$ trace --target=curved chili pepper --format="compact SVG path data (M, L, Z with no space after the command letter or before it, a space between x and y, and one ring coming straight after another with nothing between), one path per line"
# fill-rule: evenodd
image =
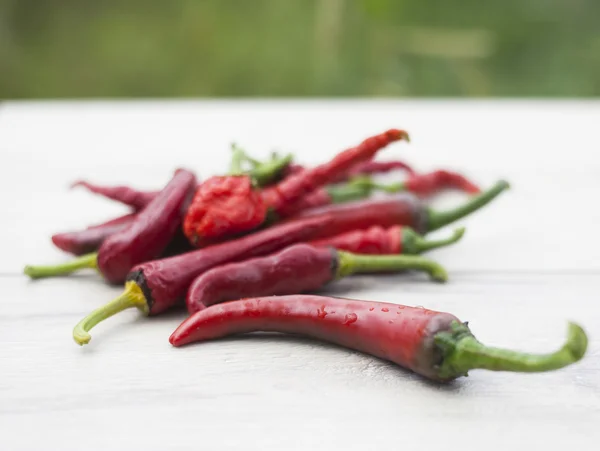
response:
M190 286L186 299L188 311L193 313L211 305L240 298L303 293L317 290L330 282L353 274L417 270L427 272L433 280L444 283L447 279L447 272L437 263L419 256L409 255L394 255L369 256L344 252L331 248L319 248L305 244L297 244L271 255L216 267L200 275Z
M83 187L92 193L100 195L109 199L117 201L126 205L130 206L136 210L141 210L161 191L142 191L126 186L105 186L94 184L85 180L78 180L71 185L71 188L78 187Z
M176 171L172 179L160 193L140 212L136 216L133 222L126 228L112 235L104 241L97 253L87 254L69 263L53 266L27 266L23 272L32 278L48 277L67 274L84 268L97 268L107 281L114 283L122 282L132 267L139 263L151 260L159 256L165 249L175 235L181 224L181 213L194 189L197 183L194 174L189 171L180 169Z
M51 238L55 246L64 251L76 255L82 255L96 251L108 237L128 227L135 219L137 213L131 213L114 219L101 224L90 226L83 230L72 232L65 232L53 235Z
M389 161L385 161L369 160L371 161L366 161L354 167L350 172L350 176L361 175L369 175L385 173L397 170L403 170L410 175L414 175L415 173L414 169L409 165L403 161L395 160Z
M381 190L391 193L406 191L411 192L421 197L430 197L444 190L453 189L459 190L471 194L477 194L482 191L478 186L459 173L443 170L437 170L429 173L411 175L404 181L398 183L387 185L374 184L370 179L358 176L353 179L354 184Z
M476 211L489 203L510 186L506 181L499 181L486 191L471 198L459 207L443 211L438 211L429 207L412 193L400 193L377 199L370 199L340 204L335 204L304 211L283 222L287 222L303 218L318 217L323 215L332 218L327 228L320 235L312 237L311 240L315 240L328 237L355 230L366 229L372 226L390 227L396 225L409 226L418 233L423 234L439 229Z
M570 322L567 341L560 350L550 354L536 355L489 347L478 341L471 332L468 326L452 314L394 304L308 295L254 298L224 303L198 312L189 317L174 331L169 340L175 347L243 333L265 331L298 334L329 342L390 361L434 381L447 382L467 374L472 369L534 373L560 369L582 359L587 349L587 336L580 326Z
M328 226L328 217L320 217L297 221L287 224L281 224L232 241L226 242L172 257L143 263L131 269L126 279L125 290L119 297L94 311L79 322L74 328L73 335L76 342L81 345L88 343L91 338L88 332L97 324L123 310L136 307L145 315L156 315L174 306L185 297L186 291L193 280L199 275L215 266L259 256L271 253L295 243L306 241Z
M395 141L408 138L408 134L404 131L394 129L367 139L357 146L340 153L329 162L288 177L275 185L261 191L253 189L251 182L247 176L231 177L213 177L205 182L197 191L184 222L184 232L193 245L204 239L213 240L236 235L256 229L267 220L269 211L277 213L306 194L334 180L341 173L345 173L355 165L363 161L369 160L382 148Z
M460 240L465 232L465 227L457 228L449 238L438 240L428 240L409 227L401 226L393 226L386 229L379 226L373 226L363 230L355 230L326 238L309 242L310 245L317 247L332 247L339 250L360 254L375 255L404 254L408 255L419 254L426 251L450 245Z

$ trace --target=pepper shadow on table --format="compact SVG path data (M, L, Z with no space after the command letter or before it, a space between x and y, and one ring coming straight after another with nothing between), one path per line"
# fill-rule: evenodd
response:
M397 377L411 384L417 384L446 393L458 394L465 391L465 380L455 380L448 383L441 383L428 380L421 376L386 360L334 344L300 335L286 334L275 332L251 332L253 333L241 334L212 340L208 342L191 344L181 349L173 349L177 352L188 352L194 349L199 349L212 345L216 346L227 343L251 342L259 348L264 344L276 342L280 347L289 346L296 350L304 348L316 353L323 352L323 359L318 362L324 370L329 364L326 353L327 351L344 352L347 356L356 355L366 358L389 376ZM243 348L239 348L239 353L244 352ZM373 384L378 383L373 380ZM231 352L231 348L227 349Z

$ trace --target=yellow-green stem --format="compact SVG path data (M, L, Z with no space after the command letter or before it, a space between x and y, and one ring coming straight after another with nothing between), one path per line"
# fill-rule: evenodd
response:
M544 372L562 368L580 360L586 352L588 340L584 330L577 324L569 323L568 337L566 342L560 350L547 354L532 354L485 346L475 339L466 325L454 321L449 332L440 332L434 336L434 341L442 352L443 360L438 371L439 377L443 379L451 379L467 374L470 369L485 369L495 371L526 372Z
M82 269L97 269L97 253L90 253L72 260L68 262L56 265L45 265L33 266L29 265L24 268L24 274L33 279L66 275L73 273Z
M126 309L133 308L137 308L148 315L148 305L141 289L135 282L130 281L126 283L124 292L117 298L92 312L80 321L75 327L73 331L73 339L80 345L87 344L91 339L89 332L92 328L100 322Z
M438 263L420 256L410 255L367 255L357 254L341 251L337 251L338 259L338 264L336 278L340 278L354 274L361 273L373 273L398 272L408 270L414 270L423 271L429 274L432 279L441 282L445 282L448 277L446 270Z

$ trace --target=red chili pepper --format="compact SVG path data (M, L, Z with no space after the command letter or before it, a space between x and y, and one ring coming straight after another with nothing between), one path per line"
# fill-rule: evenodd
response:
M308 242L314 247L332 247L336 249L365 255L416 254L455 243L461 239L465 231L465 227L457 228L449 238L438 240L428 240L409 227L397 226L386 228L375 226L362 230L355 230L319 240Z
M140 212L136 216L133 222L126 228L112 235L104 241L97 253L87 254L69 263L53 266L27 266L23 272L33 278L48 277L67 274L85 268L97 268L108 282L115 283L122 282L132 267L138 264L158 257L172 240L181 225L181 213L196 185L196 179L193 173L186 170L177 170L172 179L160 193Z
M71 185L71 187L76 187L80 186L85 188L91 192L122 203L130 206L136 210L142 210L160 191L140 191L127 186L103 186L94 184L84 180L78 180Z
M265 222L269 210L276 213L305 195L337 178L340 173L345 173L355 165L363 161L369 160L382 148L395 141L409 138L406 132L394 129L367 139L357 146L340 153L327 163L288 177L277 184L260 191L252 189L252 184L247 176L231 177L212 177L197 192L184 222L184 231L190 242L195 243L205 239L212 240L240 234L257 228Z
M284 218L305 210L324 206L332 204L343 203L369 197L373 189L377 189L375 185L369 185L365 183L358 184L351 182L350 183L331 185L318 188L299 199L295 202L283 207L278 214L278 218Z
M397 170L405 170L410 176L415 174L414 168L402 161L382 161L370 160L358 164L345 173L340 174L338 178L334 179L329 183L342 183L356 176L367 175L372 175L386 173ZM294 174L297 174L307 169L304 166L296 164L290 164L283 174L284 178Z
M456 208L444 211L437 211L432 209L411 193L401 193L381 198L331 205L302 212L284 221L288 222L303 218L319 217L323 215L332 218L329 222L327 229L322 231L320 235L311 237L311 241L329 237L354 230L367 229L372 226L390 227L396 225L408 226L422 234L436 230L468 215L486 205L510 186L506 181L499 181L490 189L470 199L462 205Z
M305 244L297 244L271 255L216 267L198 276L191 285L187 294L186 302L189 313L193 313L214 304L247 297L293 294L315 291L332 281L354 274L362 273L395 272L413 269L427 272L434 281L445 282L448 278L444 268L437 263L419 256L409 255L392 255L369 256L344 252L331 248L319 248Z
M123 310L135 307L147 315L156 315L172 307L184 298L189 285L197 276L214 267L223 264L268 254L298 242L306 241L328 226L328 218L320 217L297 221L287 224L281 224L237 239L172 257L143 263L133 268L127 276L124 293L114 300L94 311L77 324L73 332L75 341L79 344L87 344L90 339L89 330L103 320Z
M64 251L76 255L81 255L93 252L97 250L105 239L129 226L135 218L136 214L132 213L114 219L101 224L91 226L81 231L67 232L56 234L51 237L55 246Z
M404 170L410 175L414 175L415 173L414 169L409 165L402 161L383 161L369 160L371 161L366 161L354 167L349 174L351 176L380 174L390 172L396 170Z
M254 298L224 303L195 313L183 322L170 337L171 344L178 346L244 333L263 331L298 334L329 342L390 361L434 381L446 382L466 375L471 369L485 369L495 371L528 372L544 372L562 368L580 360L585 354L587 347L587 336L581 327L573 323L569 324L568 339L561 349L551 354L535 355L485 346L474 337L467 325L452 314L394 304L308 295L292 295L288 296Z
M454 172L443 170L438 170L428 173L412 175L402 182L388 185L374 184L370 179L359 176L354 178L352 182L356 185L378 189L391 193L403 191L409 191L421 197L430 197L442 191L450 189L456 189L471 194L478 194L482 190L475 184L462 175Z

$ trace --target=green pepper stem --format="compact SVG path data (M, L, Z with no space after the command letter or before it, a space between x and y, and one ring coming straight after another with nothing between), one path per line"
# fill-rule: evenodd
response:
M489 203L510 186L508 182L501 180L496 183L493 187L482 193L475 196L460 206L451 210L443 211L428 210L428 225L427 230L430 231L436 230L466 216L481 208Z
M293 160L293 155L291 154L284 155L286 156L274 158L253 168L249 172L250 176L254 179L257 185L261 187L269 184L280 177L282 172Z
M351 181L345 184L331 185L324 187L331 199L332 203L342 203L365 198L369 196L373 190L372 185L366 183L356 183L355 181Z
M376 190L389 193L395 193L406 190L404 182L400 182L389 184L381 184L374 182L372 178L367 175L358 175L353 177L352 177L348 183L348 185L360 188L370 193Z
M336 273L336 278L340 278L359 273L397 272L407 270L414 270L423 271L429 274L432 279L441 282L445 282L448 277L446 270L438 263L420 256L410 255L367 255L357 254L341 251L337 251L338 259L338 265Z
M238 146L234 143L231 144L232 155L228 175L244 175L243 165L243 161L246 159L244 151Z
M236 144L232 144L232 149L234 156L232 159L232 165L235 158L237 167L241 171L242 162L247 161L253 167L246 173L251 176L256 185L260 187L267 185L279 178L282 172L293 160L293 155L289 154L282 157L275 153L274 152L270 160L263 162L253 158Z
M97 253L90 253L65 263L51 266L34 266L26 265L23 273L33 279L66 275L70 274L79 270L88 268L93 269L97 269Z
M405 226L402 230L402 245L401 249L403 254L419 254L423 252L453 244L460 240L464 235L466 229L462 227L455 229L450 237L444 239L434 240L429 240L417 233L412 229Z
M96 325L100 322L126 309L135 307L141 310L143 313L148 314L148 306L145 298L139 286L134 282L127 282L125 286L125 290L120 296L108 303L92 312L80 321L75 327L73 331L73 339L80 345L88 344L92 337L88 332Z
M470 369L485 369L495 371L528 372L544 372L562 368L580 360L586 352L588 340L584 330L577 324L569 323L568 336L567 341L560 350L547 354L531 354L496 348L486 346L476 340L466 325L454 321L449 332L438 332L434 337L435 342L442 352L443 360L438 370L438 374L441 379L452 379L466 374Z

